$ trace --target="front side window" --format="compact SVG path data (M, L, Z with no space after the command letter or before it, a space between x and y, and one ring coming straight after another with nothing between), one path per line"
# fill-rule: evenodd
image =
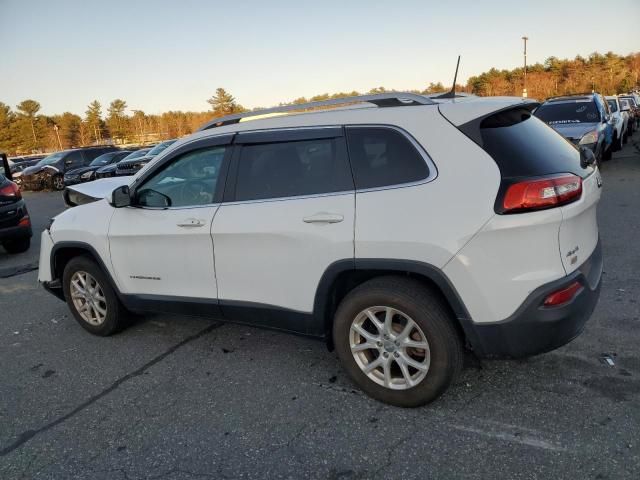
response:
M341 139L331 138L249 145L243 145L239 161L235 196L237 200L251 200L309 195L353 190L353 185Z
M348 127L347 132L349 154L353 171L356 188L362 189L389 186L419 181L428 178L429 170L425 160L407 137L397 130L383 127Z
M151 207L181 207L205 205L213 203L218 183L219 175L225 153L227 147L220 146L191 151L184 154L171 161L167 166L149 178L137 191L137 205Z

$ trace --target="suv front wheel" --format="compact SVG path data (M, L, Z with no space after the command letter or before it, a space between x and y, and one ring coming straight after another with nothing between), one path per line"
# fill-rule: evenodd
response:
M64 295L68 305L75 318L82 327L95 335L108 336L122 329L125 323L126 310L118 298L107 277L100 267L91 258L84 256L79 256L70 260L65 267L63 275L63 283Z
M453 325L451 316L442 302L428 287L410 279L398 277L379 277L366 282L351 291L339 305L334 321L333 336L336 350L342 364L356 384L369 395L383 402L402 407L415 407L431 402L444 392L462 368L463 360L463 350L460 338Z

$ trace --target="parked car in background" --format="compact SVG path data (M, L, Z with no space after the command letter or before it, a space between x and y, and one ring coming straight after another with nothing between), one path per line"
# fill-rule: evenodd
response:
M34 166L24 169L22 177L22 184L25 189L34 190L39 190L45 188L50 188L56 190L60 190L64 189L64 176L65 172L80 167L87 166L97 157L107 152L118 151L117 147L109 146L100 146L96 147L86 147L61 151L48 156L43 159Z
M607 96L605 98L609 106L613 120L614 134L614 140L613 151L619 151L622 147L623 143L627 143L628 135L627 133L629 117L627 112L622 112L619 100L617 96Z
M535 115L575 145L589 148L594 154L598 163L610 159L613 147L613 120L610 114L608 104L600 94L594 93L593 94L575 95L555 97L548 99L535 110Z
M624 94L619 96L618 98L626 100L629 104L632 113L633 119L633 131L640 129L640 99L638 95L632 94Z
M27 208L20 191L20 187L12 181L12 176L7 158L4 153L0 153L0 243L8 253L19 253L27 250L30 246L30 241L32 234L32 230L31 223Z
M126 326L127 311L155 311L201 314L324 338L354 382L374 399L410 408L432 401L443 393L462 369L465 345L481 356L525 357L555 349L576 337L583 329L599 298L602 263L596 213L602 182L593 154L584 162L575 148L531 113L537 102L514 97L428 98L417 94L395 92L288 106L218 118L203 126L198 133L165 150L133 177L118 177L69 187L64 194L70 208L57 216L41 237L39 279L47 290L66 302L78 324L93 334L107 336ZM303 107L307 113L265 118L264 114L289 111ZM346 108L319 111L345 102Z
M624 98L619 97L619 101L622 113L627 116L628 120L627 127L627 137L631 136L635 130L634 126L636 121L636 117L629 100Z
M10 170L12 174L12 179L16 184L21 185L22 177L22 172L27 168L35 165L42 159L40 158L36 159L30 160L23 160L18 163L14 163L10 166Z
M33 155L29 155L13 157L10 157L8 161L18 164L26 162L31 162L40 160L48 155L44 154L35 154Z
M93 180L96 178L96 171L102 167L116 163L132 153L130 150L119 150L105 153L95 158L88 166L75 169L68 171L64 174L64 182L66 186L77 184Z
M116 176L117 163L121 161L127 161L142 157L146 155L152 148L143 148L138 150L131 152L126 156L115 162L102 167L96 170L95 179L106 178Z
M133 175L139 171L142 167L148 163L155 157L166 149L176 141L176 139L171 139L160 143L151 149L145 156L130 160L123 160L117 163L116 176L124 176Z

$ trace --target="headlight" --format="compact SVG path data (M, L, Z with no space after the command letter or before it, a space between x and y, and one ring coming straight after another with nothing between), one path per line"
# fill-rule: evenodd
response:
M598 132L595 130L589 132L582 136L579 143L580 145L591 144L596 143L598 139Z
M82 174L81 177L83 180L87 180L91 178L93 176L94 172L93 171L89 171Z

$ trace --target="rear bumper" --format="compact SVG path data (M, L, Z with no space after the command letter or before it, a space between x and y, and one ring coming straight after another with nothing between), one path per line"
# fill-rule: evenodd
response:
M0 228L0 242L11 240L17 240L31 238L32 234L32 229L30 225L28 226L18 226L12 227Z
M544 285L534 290L514 314L507 319L499 322L486 324L472 324L472 347L479 356L515 358L530 356L550 351L568 343L580 334L599 300L603 260L600 241L594 251L578 270L563 278ZM543 302L548 295L576 281L580 282L584 288L568 303L557 307L544 307Z

